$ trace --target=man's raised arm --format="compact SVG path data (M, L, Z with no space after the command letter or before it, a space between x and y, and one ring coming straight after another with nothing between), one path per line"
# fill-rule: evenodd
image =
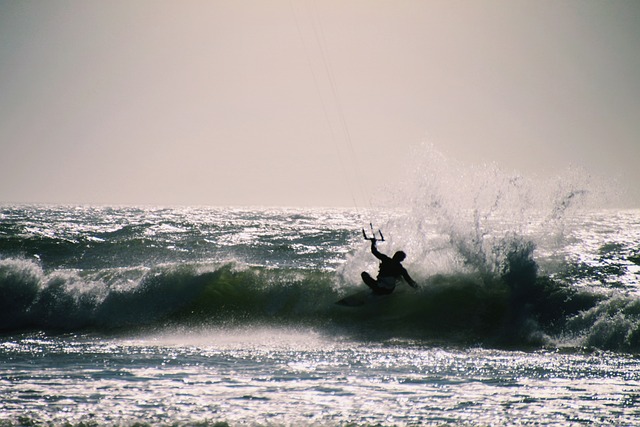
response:
M384 258L384 255L377 250L377 248L376 244L377 240L374 238L371 239L371 251L373 255L377 258L381 260Z

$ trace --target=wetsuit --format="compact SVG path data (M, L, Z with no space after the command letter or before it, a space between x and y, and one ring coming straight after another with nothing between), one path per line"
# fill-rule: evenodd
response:
M371 250L372 254L381 261L380 264L377 279L373 279L367 272L363 272L361 276L365 284L371 288L374 294L383 295L391 294L394 291L398 281L404 278L408 284L415 288L417 286L406 270L399 261L379 252L376 246L376 241L372 239Z

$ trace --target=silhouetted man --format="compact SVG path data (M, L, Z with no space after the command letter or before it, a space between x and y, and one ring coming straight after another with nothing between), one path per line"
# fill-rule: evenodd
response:
M402 251L398 251L391 258L386 255L381 253L377 250L375 238L370 238L371 244L371 251L373 255L381 261L380 264L377 279L373 279L367 272L362 272L361 277L365 284L372 289L373 293L377 295L387 295L393 292L397 284L403 278L411 286L417 290L418 284L411 278L406 270L401 263L407 255Z

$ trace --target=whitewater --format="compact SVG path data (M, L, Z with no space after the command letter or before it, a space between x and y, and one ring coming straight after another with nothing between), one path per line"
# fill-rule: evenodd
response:
M435 162L413 182L411 194L394 194L386 208L260 208L4 205L0 209L0 426L170 425L174 426L389 425L640 425L640 285L640 209L604 209L589 203L595 186L574 173L551 182L534 182L489 168L462 171ZM366 289L360 281L360 271L376 272L378 266L361 234L370 221L383 230L386 239L378 245L381 252L406 251L405 266L421 287L416 291L402 283L393 295L374 298L361 308L335 305L340 298Z

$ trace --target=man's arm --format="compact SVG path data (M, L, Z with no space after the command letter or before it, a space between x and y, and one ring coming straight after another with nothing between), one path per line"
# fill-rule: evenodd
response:
M419 288L418 287L417 283L410 277L406 269L403 269L403 271L402 275L405 280L409 285L415 289Z
M376 242L378 241L374 238L371 239L371 251L374 256L379 259L382 260L385 258L385 255L379 252L377 249Z

